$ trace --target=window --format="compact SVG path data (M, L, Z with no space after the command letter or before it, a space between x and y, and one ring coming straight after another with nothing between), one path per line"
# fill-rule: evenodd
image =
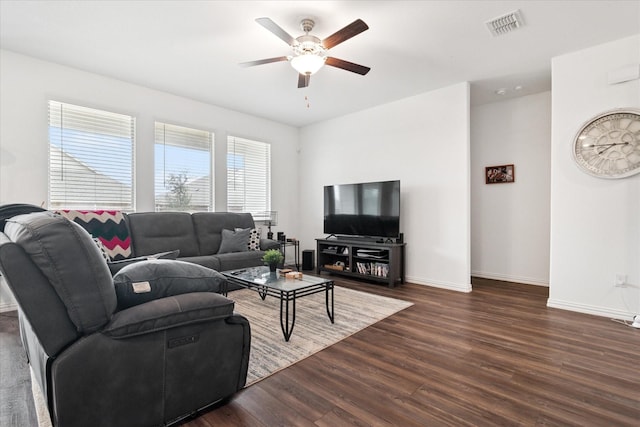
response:
M231 212L250 212L255 216L271 210L271 165L270 144L229 136L227 143L227 210Z
M211 132L168 124L155 122L155 199L156 211L213 211L212 154L213 136Z
M131 116L108 112L49 100L49 208L54 209L108 209L130 211L134 211L134 162L135 118Z

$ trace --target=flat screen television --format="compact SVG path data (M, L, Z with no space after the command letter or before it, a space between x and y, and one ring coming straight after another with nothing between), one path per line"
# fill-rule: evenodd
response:
M338 235L397 238L400 231L400 180L390 181L332 185L324 187L324 233Z

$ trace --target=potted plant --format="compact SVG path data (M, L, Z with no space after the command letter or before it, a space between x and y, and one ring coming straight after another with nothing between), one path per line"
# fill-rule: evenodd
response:
M278 265L283 262L284 258L283 254L277 249L268 249L265 253L262 260L265 264L269 266L271 272L275 272Z

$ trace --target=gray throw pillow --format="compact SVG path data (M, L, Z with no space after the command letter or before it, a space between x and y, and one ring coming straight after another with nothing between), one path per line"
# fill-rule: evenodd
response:
M212 292L219 293L223 284L226 283L226 278L216 271L196 264L174 260L145 260L126 266L113 277L118 303L118 309L120 310L160 298L192 292Z
M220 248L218 252L219 254L237 252L243 252L248 250L248 245L251 229L247 228L248 229L233 230L223 229L221 234L222 238Z

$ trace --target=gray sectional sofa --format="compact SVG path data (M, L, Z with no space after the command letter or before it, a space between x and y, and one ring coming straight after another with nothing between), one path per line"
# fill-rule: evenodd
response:
M248 250L220 253L220 249L224 244L222 235L230 235L222 230L232 231L238 229L255 229L255 224L252 215L248 213L210 212L200 212L191 214L182 212L150 212L125 214L125 219L129 229L134 257L141 257L150 256L160 253L180 251L177 259L198 264L218 271L222 271L263 265L262 257L267 249L278 249L280 244L276 241L267 239L260 239L259 250ZM120 268L111 268L113 272ZM118 266L117 262L111 266Z
M146 212L126 214L118 211L90 210L55 212L77 223L87 230L93 237L109 244L113 252L113 246L119 246L121 250L106 255L112 276L126 266L149 257L176 259L197 264L218 271L223 271L263 265L262 258L265 250L281 248L279 242L264 238L256 241L252 250L245 244L246 234L234 236L236 230L256 229L251 213L211 212L186 213L182 212ZM45 210L36 206L21 204L0 206L0 232L4 227L5 220L16 215ZM232 241L242 237L243 241ZM115 259L110 258L115 254Z
M148 269L148 276L135 282L149 287L135 298L150 295L148 299L123 301L102 253L94 239L77 224L51 212L37 212L11 217L0 234L0 271L19 304L20 333L35 380L42 392L54 427L116 426L164 426L177 423L208 407L224 401L245 386L251 345L251 329L247 319L235 311L234 301L212 290L199 290L189 272L200 269L212 277L212 285L220 274L206 268L183 262L139 262L122 271ZM229 214L214 214L199 218L210 227L200 240L189 228L188 214L142 214L132 216L133 232L141 252L178 247L192 257L201 257L200 241L209 241L207 253L215 250L215 224L248 226L250 218ZM218 260L220 268L258 262L259 251L255 253L223 257ZM164 266L177 275L168 278Z

